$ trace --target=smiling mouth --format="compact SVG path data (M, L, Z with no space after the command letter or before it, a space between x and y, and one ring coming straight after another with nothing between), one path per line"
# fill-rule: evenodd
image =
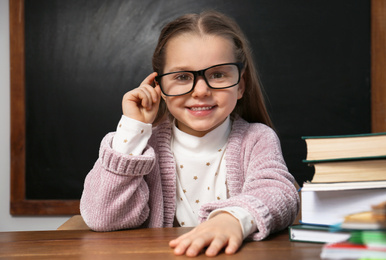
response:
M209 106L205 107L191 107L190 110L195 111L203 111L210 110L214 107L212 106Z

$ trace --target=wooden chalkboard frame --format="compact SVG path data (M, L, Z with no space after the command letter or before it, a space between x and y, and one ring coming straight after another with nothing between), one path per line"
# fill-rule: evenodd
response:
M26 199L26 182L25 175L26 149L25 145L26 141L26 122L25 99L25 52L24 7L24 0L9 0L10 29L10 51L11 103L11 192L10 213L13 215L70 215L79 214L79 200L30 200Z
M26 151L25 145L26 141L25 71L25 51L24 18L24 0L9 0L10 24L10 47L11 87L10 91L11 95L11 192L10 211L12 215L70 215L79 214L79 200L32 200L26 199L26 193L25 189L26 185L25 173ZM371 86L372 100L371 104L372 128L372 132L382 132L386 131L386 89L382 86L386 85L386 49L386 3L382 0L371 0Z

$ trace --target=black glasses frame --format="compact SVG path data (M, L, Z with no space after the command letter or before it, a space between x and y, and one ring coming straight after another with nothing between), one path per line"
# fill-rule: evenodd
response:
M194 71L178 71L162 74L155 77L155 81L159 84L162 92L165 96L179 96L187 94L193 91L195 87L197 80L198 77L201 76L203 77L208 87L212 89L223 89L230 88L239 84L241 77L241 72L245 64L241 63L223 63L225 64L220 64L212 66L202 70ZM206 77L205 76L205 72L210 69L220 66L224 66L222 65L236 65L238 69L239 75L237 83L234 84L230 86L218 88L211 87ZM194 79L192 87L190 90L184 93L175 95L172 95L165 93L160 82L160 79L164 76L177 73L181 73L182 72L186 72L191 73L194 75Z

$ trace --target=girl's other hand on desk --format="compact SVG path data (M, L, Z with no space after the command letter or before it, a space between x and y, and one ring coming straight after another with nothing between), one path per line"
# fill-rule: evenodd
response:
M123 114L128 117L142 122L152 124L157 114L159 107L161 96L161 91L159 86L153 87L153 83L157 74L158 73L154 72L148 75L138 88L132 90L126 93L123 98L122 105Z
M208 247L205 253L208 256L216 256L225 247L225 254L234 254L238 250L242 243L243 239L242 230L239 221L229 213L224 212L202 223L189 232L169 242L169 246L174 248L174 255L181 255L185 254L191 257L196 256L206 247Z

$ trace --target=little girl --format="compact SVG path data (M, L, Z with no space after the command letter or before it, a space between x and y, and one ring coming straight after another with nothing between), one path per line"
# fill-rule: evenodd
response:
M102 141L98 160L86 178L81 203L81 213L89 228L98 231L108 231L133 228L154 227L191 226L195 229L169 242L176 255L196 256L206 247L206 255L215 256L224 248L226 254L235 254L244 239L262 240L271 233L285 228L293 222L299 209L299 199L293 177L287 170L277 136L271 128L271 122L267 113L248 43L237 24L231 19L217 12L205 12L200 14L185 15L166 25L163 29L153 56L153 73L148 76L139 87L125 94L122 101L123 114L115 133L108 134Z

